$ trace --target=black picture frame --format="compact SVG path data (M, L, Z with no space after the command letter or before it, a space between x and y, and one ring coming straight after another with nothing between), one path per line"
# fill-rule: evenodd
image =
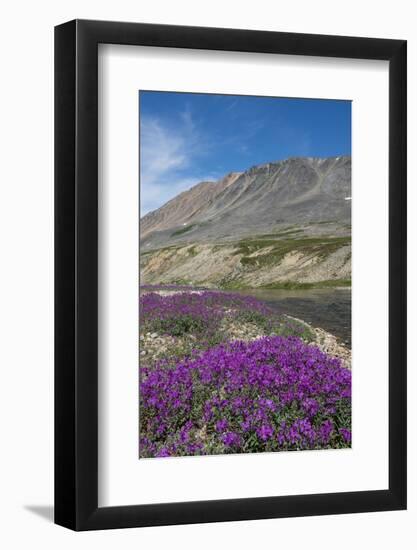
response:
M214 28L205 28L97 21L74 20L55 27L55 523L74 530L86 530L270 518L396 510L406 509L406 41ZM98 262L98 44L118 44L345 58L388 60L389 66L389 489L383 490L286 496L112 507L98 507Z

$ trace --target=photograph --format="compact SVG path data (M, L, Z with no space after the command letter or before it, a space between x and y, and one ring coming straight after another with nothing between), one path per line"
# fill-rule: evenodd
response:
M351 102L346 100L263 97L148 91L139 91L140 196L139 371L139 458L351 448L351 415Z

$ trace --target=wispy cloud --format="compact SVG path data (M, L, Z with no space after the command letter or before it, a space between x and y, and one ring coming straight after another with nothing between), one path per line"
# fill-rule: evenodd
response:
M225 112L229 112L234 110L238 105L239 103L239 99L234 99L226 106L225 111Z
M174 126L169 125L156 117L142 116L140 123L140 167L141 189L141 216L157 208L181 192L191 187L200 181L211 179L217 179L218 174L202 174L194 171L193 166L196 159L203 153L203 141L197 130L191 111L187 108L179 114L179 122Z
M254 140L265 127L266 125L265 120L259 119L258 120L245 122L239 126L234 135L229 134L226 138L218 134L216 141L217 147L225 149L231 149L246 157L250 153Z

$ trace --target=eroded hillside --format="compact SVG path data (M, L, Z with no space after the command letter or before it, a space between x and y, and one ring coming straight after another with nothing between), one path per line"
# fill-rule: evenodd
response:
M351 262L351 246L349 237L309 237L294 239L274 239L269 236L265 238L245 239L235 243L178 245L148 252L141 255L141 284L181 284L200 285L209 287L236 288L260 287L269 288L321 286L342 286L350 284Z

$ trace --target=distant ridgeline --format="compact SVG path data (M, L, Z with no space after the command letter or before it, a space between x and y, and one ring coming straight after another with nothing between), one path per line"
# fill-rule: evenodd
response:
M141 283L170 283L193 284L227 288L265 287L273 288L316 287L350 285L351 273L351 157L327 158L292 158L253 167L242 173L231 173L216 182L202 182L177 196L158 209L145 215L140 222Z

